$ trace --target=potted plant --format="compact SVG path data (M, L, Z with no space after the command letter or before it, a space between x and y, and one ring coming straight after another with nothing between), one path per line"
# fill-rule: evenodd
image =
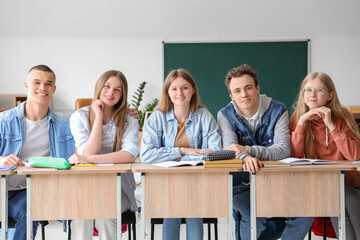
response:
M139 110L139 108L143 99L144 89L147 83L146 81L142 81L139 86L135 92L132 97L130 106L135 108L138 112L139 118L139 126L140 130L142 129L144 122L146 112L151 111L153 111L157 105L159 100L156 98L151 100L151 102L146 104L142 110Z

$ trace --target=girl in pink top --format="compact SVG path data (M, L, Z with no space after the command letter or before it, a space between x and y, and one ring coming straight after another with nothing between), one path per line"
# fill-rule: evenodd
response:
M328 160L347 160L354 161L360 159L360 137L355 120L347 109L341 106L334 84L331 78L325 73L314 72L308 75L304 80L302 84L297 103L295 105L295 110L290 120L289 124L291 136L292 156L299 158L323 159ZM360 175L356 172L349 172L345 174L345 181L346 185L345 194L346 222L346 239L360 239ZM337 231L337 218L331 219Z

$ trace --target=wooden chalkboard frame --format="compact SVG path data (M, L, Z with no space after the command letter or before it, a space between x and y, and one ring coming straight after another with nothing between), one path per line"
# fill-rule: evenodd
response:
M292 105L296 99L299 89L300 83L310 71L310 40L292 40L294 41L234 42L187 42L183 43L175 42L163 42L164 72L164 79L171 69L183 68L187 69L193 76L197 84L202 102L216 118L217 112L231 100L224 82L227 72L232 68L240 65L246 63L253 67L258 73L259 84L261 93L271 97L276 100L285 103L291 115L293 110Z

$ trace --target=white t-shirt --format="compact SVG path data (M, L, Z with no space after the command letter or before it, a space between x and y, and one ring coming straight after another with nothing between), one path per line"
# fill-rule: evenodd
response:
M26 125L25 128L26 129L25 138L23 142L23 145L20 152L19 157L22 161L22 162L27 163L30 157L37 156L50 156L50 146L48 132L48 118L46 117L39 121L32 121L25 118ZM9 178L9 190L17 190L22 189L26 187L26 179L25 175L11 175Z
M103 154L112 152L113 145L112 147L110 139L111 138L110 131L110 120L107 124L103 125L102 126L102 140L100 154Z

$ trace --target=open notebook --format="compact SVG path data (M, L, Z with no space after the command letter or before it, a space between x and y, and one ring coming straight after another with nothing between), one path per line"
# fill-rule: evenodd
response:
M309 159L291 158L287 158L279 161L281 162L288 163L292 165L308 165L315 164L313 165L324 164L337 164L337 162L335 161L326 160L316 159Z
M164 162L151 164L155 166L165 167L169 168L170 167L174 167L187 166L191 166L202 165L202 162L192 161L168 161Z

